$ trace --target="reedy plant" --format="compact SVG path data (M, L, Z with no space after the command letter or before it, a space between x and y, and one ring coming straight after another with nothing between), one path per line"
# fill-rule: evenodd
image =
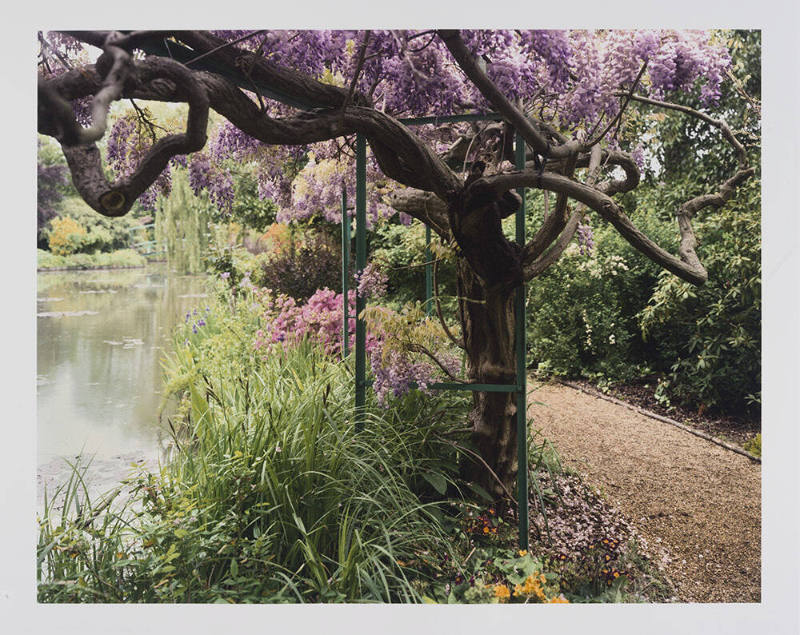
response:
M225 320L209 321L199 340L181 341L172 368L182 379L172 385L187 397L181 423L171 420L176 438L171 458L159 475L134 478L133 504L123 513L108 511L84 527L73 513L59 515L52 505L46 508L40 533L40 600L154 602L419 601L431 573L420 555L452 552L430 483L455 483L456 461L454 446L444 441L464 412L448 403L411 396L388 411L368 403L365 431L355 434L352 404L352 375L345 365L332 361L308 343L256 360L245 376L226 363L224 351L235 355L234 347L225 347ZM67 487L75 497L79 490L77 481Z

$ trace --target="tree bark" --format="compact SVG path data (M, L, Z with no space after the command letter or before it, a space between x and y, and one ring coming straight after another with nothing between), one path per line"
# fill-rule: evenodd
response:
M515 318L512 292L500 285L488 286L476 274L465 258L459 258L457 273L460 318L466 353L468 376L471 382L490 384L516 384L514 344ZM517 472L516 393L494 392L475 392L469 418L472 431L472 442L485 464L479 461L471 462L465 467L465 477L472 482L478 483L498 501L514 492Z

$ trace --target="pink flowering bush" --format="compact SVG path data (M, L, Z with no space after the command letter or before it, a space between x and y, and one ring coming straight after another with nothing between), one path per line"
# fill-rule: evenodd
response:
M383 307L375 306L367 309L364 315L367 325L366 350L374 380L373 388L381 405L386 405L390 399L402 396L415 387L427 392L429 385L443 378L442 366L452 377L458 373L461 359L445 346L445 338L441 328L430 319L426 319L419 308L407 306L403 311L397 312ZM273 295L269 289L257 289L253 292L263 308L262 317L263 326L256 331L253 348L267 355L276 345L295 346L306 339L322 347L327 354L335 358L342 355L343 323L343 295L326 288L317 290L305 303L283 294ZM356 292L351 290L348 294L348 343L351 351L355 344L355 304Z
M268 289L261 290L260 297L264 307L263 316L264 328L257 331L254 346L257 350L264 348L269 349L273 345L279 343L294 345L307 338L319 345L331 356L341 355L343 331L343 295L323 287L314 293L305 303L299 303L292 297L282 294L272 297ZM348 295L348 312L352 317L348 321L348 329L351 347L353 343L355 324L355 291L350 291Z

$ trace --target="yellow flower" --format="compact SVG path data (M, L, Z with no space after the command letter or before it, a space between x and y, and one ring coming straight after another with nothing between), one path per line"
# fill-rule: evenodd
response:
M549 599L547 603L569 603L569 600L564 597L563 595L558 595L560 596L555 596Z
M494 596L502 602L507 601L510 596L510 592L507 586L503 584L498 584L494 586Z
M519 554L520 557L523 557L527 555L527 550L519 550L518 554Z
M545 583L545 577L543 573L529 575L524 583L515 585L514 594L516 597L525 596L529 597L534 596L541 601L545 601L547 598L545 593L541 585Z

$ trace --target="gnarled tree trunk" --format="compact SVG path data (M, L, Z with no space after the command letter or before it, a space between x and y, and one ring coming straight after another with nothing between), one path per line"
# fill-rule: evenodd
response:
M498 194L480 186L484 165L482 161L473 165L462 190L447 207L450 228L458 245L457 276L460 320L468 365L467 370L470 382L484 384L516 384L514 290L522 283L521 248L507 239L502 230L502 219L515 212L521 203L520 197L511 191ZM480 484L498 500L513 495L517 470L516 399L514 392L475 392L469 417L473 441L481 458L471 465L466 476L471 480Z
M487 287L463 258L459 262L457 274L461 324L468 365L467 370L470 381L483 384L516 384L515 353L515 321L513 293L501 286ZM486 465L479 461L473 462L465 475L472 481L478 483L499 500L514 493L517 470L516 394L507 392L475 392L469 418L474 446Z

